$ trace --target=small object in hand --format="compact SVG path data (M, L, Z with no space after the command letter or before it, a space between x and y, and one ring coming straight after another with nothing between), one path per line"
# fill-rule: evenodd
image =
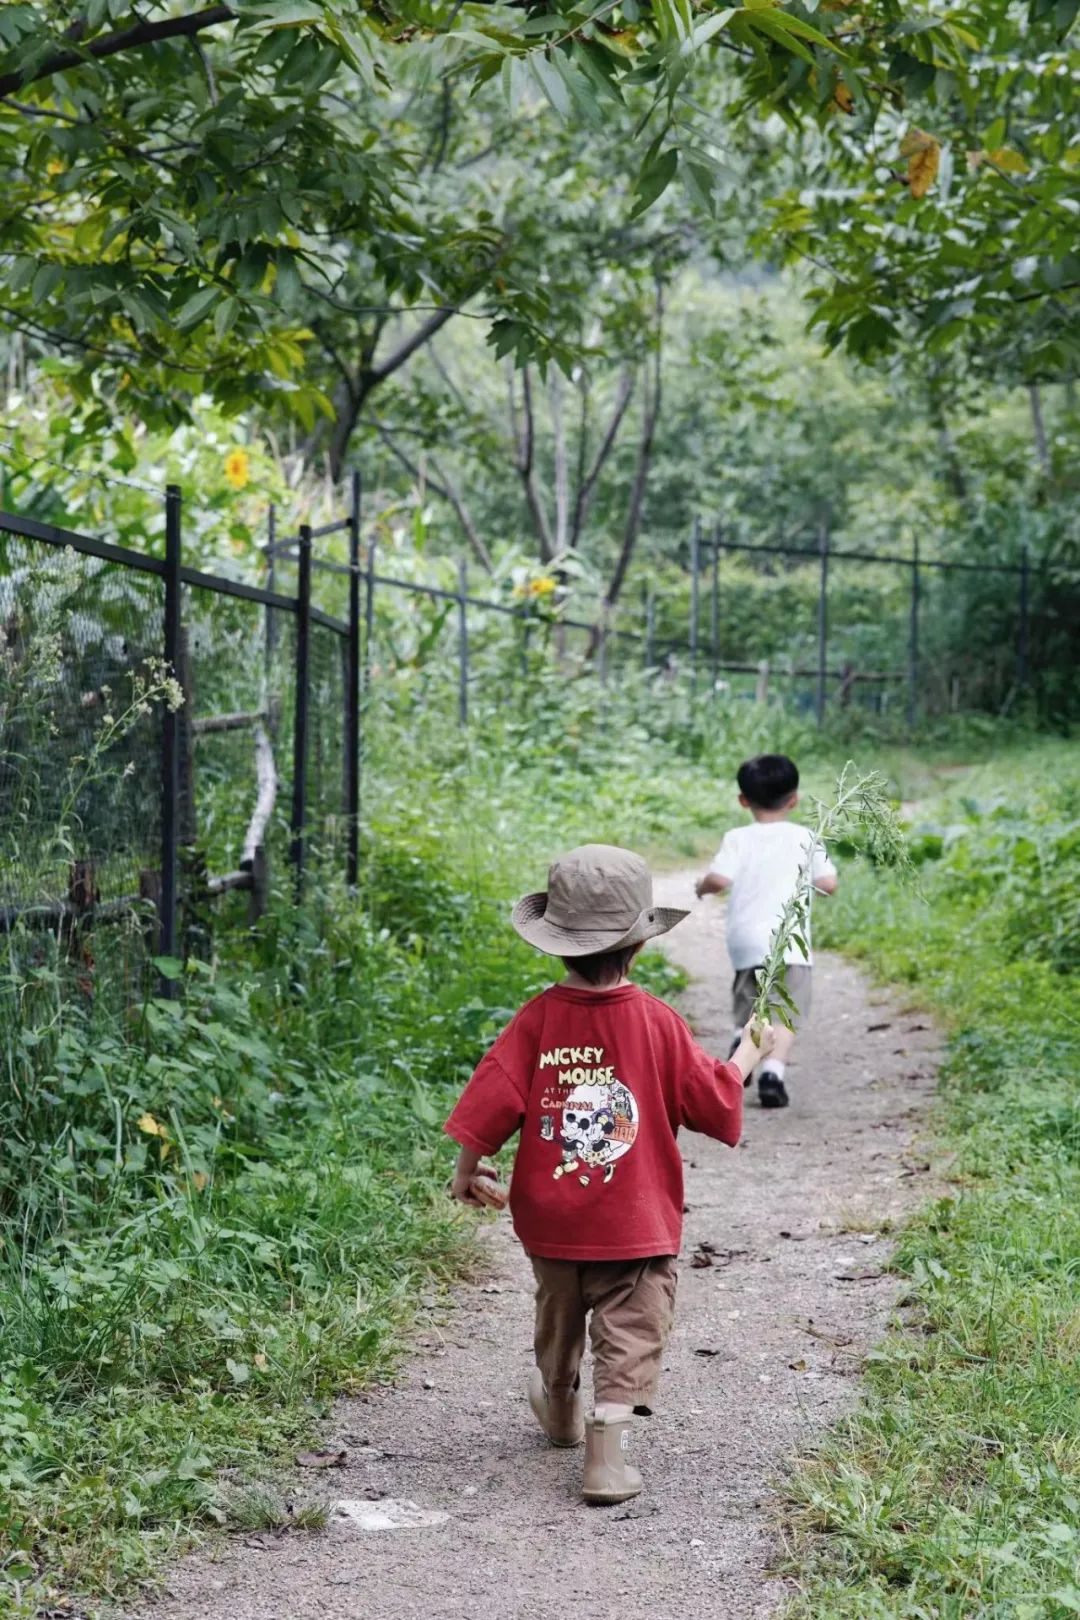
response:
M470 1190L474 1198L483 1206L501 1211L507 1207L509 1196L508 1189L497 1181L491 1174L477 1173L470 1182Z

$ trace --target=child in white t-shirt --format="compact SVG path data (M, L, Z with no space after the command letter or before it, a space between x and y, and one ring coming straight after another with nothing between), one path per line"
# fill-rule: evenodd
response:
M777 924L808 860L814 887L819 893L833 894L838 880L836 869L810 831L788 820L798 801L799 772L788 756L767 754L744 761L737 774L740 804L751 812L752 824L727 831L706 875L696 884L698 897L725 892L729 894L726 931L728 949L734 971L733 996L736 1045L750 1016L757 991L757 971L762 967ZM757 1090L762 1108L785 1108L790 1100L783 1080L794 1042L794 1033L777 1021L775 1046L761 1066ZM812 958L793 944L786 956L786 984L796 1008L795 1025L810 1012Z

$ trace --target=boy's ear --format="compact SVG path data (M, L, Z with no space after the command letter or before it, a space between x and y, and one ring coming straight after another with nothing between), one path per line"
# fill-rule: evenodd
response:
M793 809L799 804L799 792L795 791L792 795L788 802L788 806L786 807Z
M750 808L750 802L745 794L740 793L738 799L739 804L744 808Z

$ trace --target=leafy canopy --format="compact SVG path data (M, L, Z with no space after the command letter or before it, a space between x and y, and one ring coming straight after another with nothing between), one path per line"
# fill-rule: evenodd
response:
M91 0L79 12L58 0L0 10L0 167L6 180L0 318L48 350L66 355L74 388L153 419L176 418L200 392L235 410L261 395L279 395L308 427L331 409L326 393L303 374L311 328L304 320L302 289L332 287L355 253L365 257L372 312L456 306L471 298L493 319L493 342L518 357L570 354L549 340L542 254L526 261L496 213L470 196L433 206L428 180L437 166L449 107L471 98L514 115L535 95L585 134L623 120L623 164L635 176L627 214L643 215L677 176L698 208L712 210L728 132L713 119L708 89L719 76L736 86L736 110L777 112L793 126L835 122L841 85L859 105L899 95L913 72L965 75L973 36L968 6L918 14L892 0L872 0L860 10L754 0L740 7L695 7L690 0L539 0L493 5L446 0L373 0L365 6L277 0L188 9Z

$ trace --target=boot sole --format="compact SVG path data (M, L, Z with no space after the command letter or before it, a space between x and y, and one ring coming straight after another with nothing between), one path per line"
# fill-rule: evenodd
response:
M549 1430L545 1421L546 1413L546 1408L538 1406L530 1392L528 1396L531 1411L541 1430L552 1446L561 1449L573 1449L583 1445L585 1438L585 1426L583 1420L579 1434L574 1437L555 1437Z
M640 1487L634 1489L620 1492L591 1491L583 1490L583 1498L586 1503L594 1506L617 1505L632 1499L642 1492Z

